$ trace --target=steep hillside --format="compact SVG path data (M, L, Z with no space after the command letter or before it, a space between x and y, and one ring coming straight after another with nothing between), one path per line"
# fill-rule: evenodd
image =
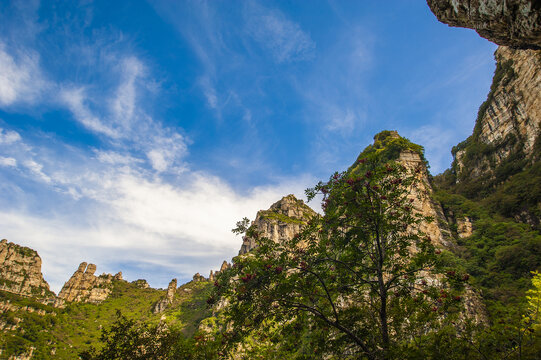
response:
M206 300L212 285L209 281L191 282L176 288L167 309L160 313L156 313L152 310L166 295L166 291L142 287L138 281L133 283L112 279L110 297L98 304L79 302L67 303L62 309L37 302L32 298L24 297L0 290L0 358L7 359L12 355L33 354L34 359L75 359L80 351L98 343L102 329L110 327L117 318L118 311L128 318L153 323L163 322L169 326L180 328L184 334L189 336L193 334L201 320L209 315L206 305Z
M481 105L472 135L452 149L454 160L451 168L440 175L433 177L437 200L441 202L446 217L451 225L451 230L458 242L457 252L463 265L472 276L472 283L480 289L492 319L505 319L508 323L520 321L522 308L526 301L525 293L531 286L532 271L541 270L541 236L539 232L541 213L541 50L518 50L500 46L495 53L497 63L492 85L486 101Z
M499 47L495 54L497 65L491 89L486 101L480 107L476 123L472 135L452 149L454 159L452 168L435 179L438 186L471 199L481 202L493 212L535 226L539 225L541 213L541 162L541 51L527 50L515 50L505 47Z
M15 355L24 358L46 359L50 358L65 359L77 359L77 354L92 344L98 343L102 329L110 327L116 319L119 311L128 318L154 323L160 322L181 330L186 335L191 336L197 328L200 321L210 314L206 307L206 301L213 284L203 277L178 287L174 278L167 290L152 289L145 280L127 281L122 279L121 272L115 275L105 274L95 277L96 265L83 262L62 289L58 297L50 290L41 273L41 259L35 250L2 240L0 244L0 338L0 359L12 359ZM225 270L229 264L225 263L221 268Z
M50 291L48 283L45 281L41 272L41 259L37 252L27 247L20 246L3 239L0 243L0 290L11 292L11 293L43 299L54 298L54 294Z

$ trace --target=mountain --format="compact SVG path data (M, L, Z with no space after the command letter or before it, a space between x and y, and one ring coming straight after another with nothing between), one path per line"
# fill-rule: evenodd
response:
M49 288L41 273L41 259L35 250L2 240L0 246L0 359L76 359L80 351L97 342L102 328L109 328L117 318L117 311L121 311L126 318L156 323L160 321L172 328L176 328L189 337L195 332L200 321L211 314L206 307L206 301L213 284L204 277L178 287L175 278L166 290L150 288L147 282L141 279L130 282L123 280L121 272L115 275L107 274L95 275L96 265L83 262L65 284L57 297Z
M435 221L420 223L420 228L443 254L450 265L469 275L470 279L463 301L466 316L489 328L489 335L479 347L478 352L493 350L502 354L517 348L517 340L511 330L522 329L526 292L531 286L532 271L541 270L541 138L541 5L535 1L513 0L502 2L487 0L427 0L428 4L439 20L450 25L473 28L482 36L501 45L495 53L496 69L487 99L480 107L472 135L452 149L453 161L451 169L432 177L427 169L422 147L407 140L394 131L384 131L374 136L374 142L361 152L358 158L347 171L354 172L360 169L358 160L376 151L385 160L395 160L419 174L422 183L411 195L413 208ZM83 262L56 296L50 289L41 272L41 259L35 250L2 240L0 244L0 358L74 359L80 351L98 343L101 331L114 323L118 309L127 317L153 324L162 323L172 329L179 328L184 335L191 337L201 329L212 334L219 328L219 308L209 309L206 303L217 275L228 270L229 264L225 262L217 273L212 271L208 279L197 273L192 281L179 287L174 278L166 290L150 288L145 280L125 281L120 273L95 275L96 265ZM295 237L310 218L320 216L301 200L289 194L266 209L259 211L251 225L262 235L279 243ZM244 237L238 256L245 256L257 247L257 238ZM295 344L310 338L299 339L303 329L295 329ZM204 343L197 334L198 347Z
M541 190L539 184L541 180L541 137L541 50L517 50L506 47L499 47L495 53L497 64L492 85L486 101L481 105L472 135L452 149L454 160L451 168L436 180L440 186L470 199L482 202L489 208L501 215L538 227L541 216Z
M290 194L275 203L267 210L258 211L255 219L251 224L261 236L271 239L277 242L292 238L295 234L299 233L302 228L310 218L318 214L301 200L297 199L294 195ZM244 254L257 247L256 240L246 235L243 239L243 243L238 255Z
M41 270L41 259L37 252L32 249L15 244L4 239L0 241L0 290L20 295L43 299L54 297L54 293L50 291L48 283L44 279Z

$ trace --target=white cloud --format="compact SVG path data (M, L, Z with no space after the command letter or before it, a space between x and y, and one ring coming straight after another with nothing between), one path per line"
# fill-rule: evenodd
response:
M285 179L277 185L254 188L244 194L237 192L221 179L206 173L191 172L185 174L185 182L174 186L158 178L148 178L136 170L120 167L115 169L108 168L100 173L97 168L87 174L76 175L63 179L68 192L75 192L78 203L83 204L89 199L93 201L91 207L77 206L79 212L73 213L51 207L51 211L44 215L35 215L22 210L0 211L0 227L3 231L1 236L38 250L43 260L45 276L57 292L81 261L97 263L99 271L122 272L130 279L147 278L153 286L165 286L171 278L176 277L187 282L195 272L208 273L210 269L216 269L222 261L236 255L242 240L230 232L236 221L245 216L253 218L258 210L265 209L289 192L301 197L305 187L313 184L315 180L307 176L296 179ZM36 171L41 171L39 164L32 164ZM59 186L61 179L53 179L55 186ZM130 269L125 269L120 264L129 264ZM160 276L156 274L157 269L161 269Z
M39 69L39 56L35 53L31 51L18 51L15 56L7 52L5 44L0 41L0 106L8 106L17 103L34 103L40 95L46 85Z
M0 156L0 166L12 167L16 167L17 165L17 160L11 157L4 157Z
M24 162L24 166L30 170L33 174L46 183L52 183L52 181L51 177L46 174L42 171L43 169L43 165L33 160L28 160Z
M162 172L166 170L169 164L165 157L165 154L159 150L155 149L150 151L147 155L149 159L151 162L152 167L159 172Z
M124 128L129 128L130 126L136 110L136 99L137 91L136 82L138 78L144 75L144 65L136 58L132 56L124 59L121 64L122 81L118 87L116 92L116 96L111 105L115 120Z
M1 128L0 129L0 144L10 145L21 140L20 134L15 131L5 130Z
M129 155L122 154L112 151L107 151L95 150L96 154L97 154L97 158L100 162L113 165L126 165L138 163L142 163L144 161Z
M120 135L117 131L106 125L96 116L91 112L85 104L87 100L84 87L78 87L80 88L63 89L60 93L60 99L68 108L73 114L76 120L78 121L89 130L106 135L113 138L119 137Z
M279 63L313 59L316 45L309 34L302 30L300 25L290 20L281 12L275 9L268 9L254 2L250 2L247 6L246 14L247 22L247 30L253 38L270 51L275 60Z
M357 121L357 117L351 109L344 111L335 108L330 115L330 120L327 125L327 129L333 131L337 131L343 134L350 134L354 130L356 121Z

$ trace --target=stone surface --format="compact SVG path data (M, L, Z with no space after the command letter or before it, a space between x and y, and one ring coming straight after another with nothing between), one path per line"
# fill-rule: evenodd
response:
M138 288L145 289L149 288L150 286L146 280L144 279L139 279L132 282L132 283L136 285Z
M458 237L462 238L466 238L472 235L473 233L473 227L471 219L468 217L464 217L462 218L456 219L457 225L457 231Z
M165 298L162 299L157 302L154 307L153 310L154 313L160 313L166 310L168 306L170 306L173 302L175 294L177 290L177 279L172 279L167 288Z
M451 26L475 29L479 35L499 45L511 46L524 49L541 49L541 2L537 0L427 0L428 5L436 16L438 20Z
M197 274L194 274L193 279L192 281L197 282L201 281L205 281L207 280L204 276L199 273L195 273Z
M409 150L405 150L400 153L398 161L411 171L418 169L418 174L420 181L418 186L411 193L410 198L413 199L412 207L424 216L432 217L434 221L421 223L419 229L430 237L434 245L438 247L451 248L454 246L450 229L446 219L441 205L433 199L433 191L429 181L427 168L425 164L418 153Z
M41 270L41 259L37 252L27 247L25 247L9 242L5 239L0 241L0 290L8 291L14 293L25 296L30 296L37 298L54 297L54 293L50 291L48 283L44 279Z
M262 210L258 212L256 218L252 223L256 230L260 236L268 238L278 242L292 238L295 234L299 233L303 225L313 216L317 216L316 212L306 205L302 200L298 200L294 195L288 195L272 205L268 210ZM257 246L255 240L247 236L243 238L243 243L238 255L245 254Z
M83 262L68 281L63 286L58 296L62 300L70 302L81 302L98 303L103 301L108 297L111 292L112 282L114 277L110 274L103 274L95 277L96 265Z
M495 57L500 68L500 74L495 75L488 99L481 107L474 134L465 142L464 146L458 145L454 153L454 167L459 180L477 179L481 176L490 175L497 166L514 155L520 154L519 158L524 158L532 160L540 155L535 151L535 144L540 134L541 122L541 51L527 50L516 50L506 47L501 47L495 52ZM477 150L475 163L466 165L468 142L476 141L484 145L485 150L481 153Z
M231 267L231 263L230 265L227 261L223 261L222 266L221 264L220 270L216 271L211 270L210 273L208 281L215 281L218 275L222 272L226 270Z

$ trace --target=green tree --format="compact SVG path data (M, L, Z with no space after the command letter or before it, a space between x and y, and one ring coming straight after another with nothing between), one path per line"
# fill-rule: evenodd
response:
M93 347L80 353L80 358L84 360L122 360L126 359L137 360L188 359L192 358L189 343L185 340L180 332L176 330L167 328L163 324L153 325L146 323L140 323L132 319L128 319L118 311L117 314L117 319L113 324L110 329L103 329L100 339L103 345L98 349Z
M312 328L317 336L308 340L315 353L338 354L342 358L388 359L400 357L399 352L406 347L421 346L423 337L440 326L444 318L451 320L450 313L456 313L461 303L460 289L466 277L452 270L445 276L436 276L439 250L435 249L430 239L419 230L419 224L433 220L413 209L413 188L419 185L421 169L408 170L400 164L390 161L383 165L377 154L361 160L347 172L333 174L329 181L306 191L309 200L322 193L324 215L310 220L301 233L282 243L277 243L258 234L254 228L246 228L246 221L238 222L236 232L246 230L246 235L255 239L260 246L248 254L237 257L231 270L221 275L216 283L216 292L209 301L228 301L225 312L231 321L224 335L229 344L236 344L252 334L254 330L272 323L289 329L297 323L299 331L293 336L300 335L302 328Z

